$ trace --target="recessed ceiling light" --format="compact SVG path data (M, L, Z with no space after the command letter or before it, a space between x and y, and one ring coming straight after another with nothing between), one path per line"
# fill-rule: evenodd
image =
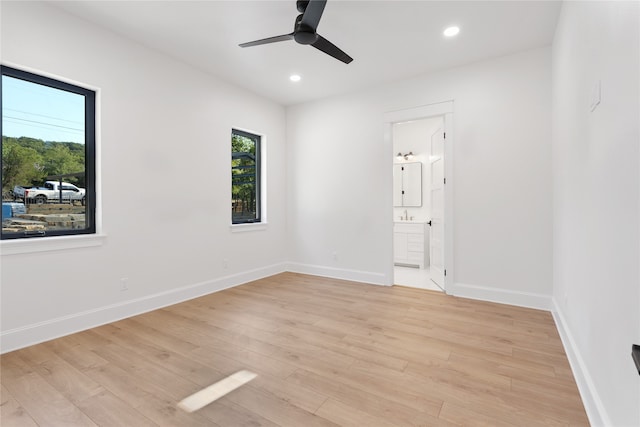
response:
M460 30L459 27L455 26L451 26L451 27L446 28L443 33L446 37L452 37L458 34Z
M301 76L296 74L292 75L288 78L293 82L297 82L301 80Z

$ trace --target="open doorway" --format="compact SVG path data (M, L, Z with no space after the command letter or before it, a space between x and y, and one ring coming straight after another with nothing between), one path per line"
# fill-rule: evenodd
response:
M393 151L396 155L393 168L394 190L393 198L394 220L394 284L432 290L443 291L444 283L442 278L441 253L442 248L432 232L432 228L441 226L441 214L434 215L433 208L437 209L441 205L442 185L442 158L440 154L444 130L444 117L439 116L392 123Z
M385 140L393 149L393 235L392 284L446 292L447 284L451 284L453 268L452 200L450 196L452 192L452 112L453 102L447 102L385 114Z

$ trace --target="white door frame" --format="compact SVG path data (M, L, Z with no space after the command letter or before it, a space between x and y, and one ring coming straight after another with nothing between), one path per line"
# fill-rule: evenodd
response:
M384 142L387 149L390 166L388 171L392 171L394 158L392 127L394 123L442 116L444 120L444 129L446 137L444 147L444 174L446 183L444 189L444 244L445 292L451 293L454 289L453 280L454 276L453 239L453 188L454 184L453 175L454 154L453 147L454 136L453 127L453 114L454 100L412 108L388 112L384 114ZM391 222L388 229L393 231L393 206L388 207L392 211L390 216ZM390 272L393 278L393 257L388 260ZM386 188L392 190L394 185L387 185ZM392 195L388 195L387 199L392 201ZM392 173L387 174L392 180Z

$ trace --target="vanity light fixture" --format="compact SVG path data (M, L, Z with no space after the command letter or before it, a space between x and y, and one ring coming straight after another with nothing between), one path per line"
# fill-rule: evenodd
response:
M401 161L403 159L405 160L409 160L413 158L414 154L410 151L409 153L403 154L400 151L396 156L397 160Z

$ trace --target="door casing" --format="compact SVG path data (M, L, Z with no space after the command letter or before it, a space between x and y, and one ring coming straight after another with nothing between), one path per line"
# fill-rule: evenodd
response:
M445 134L444 153L444 177L446 181L444 188L444 267L446 273L444 279L444 291L450 294L454 287L454 255L453 204L453 191L455 182L453 178L454 154L453 146L454 142L453 120L454 108L454 100L442 102L411 108L387 112L383 116L384 138L384 143L388 150L389 166L388 179L393 179L392 173L394 160L392 127L394 123L404 122L414 120L443 116L443 125ZM390 222L388 226L389 233L388 240L393 247L393 203L388 208L392 211L389 216ZM387 271L389 271L388 283L393 285L393 256L388 261ZM393 190L393 185L387 185L386 188ZM393 195L389 194L388 199L393 200Z

